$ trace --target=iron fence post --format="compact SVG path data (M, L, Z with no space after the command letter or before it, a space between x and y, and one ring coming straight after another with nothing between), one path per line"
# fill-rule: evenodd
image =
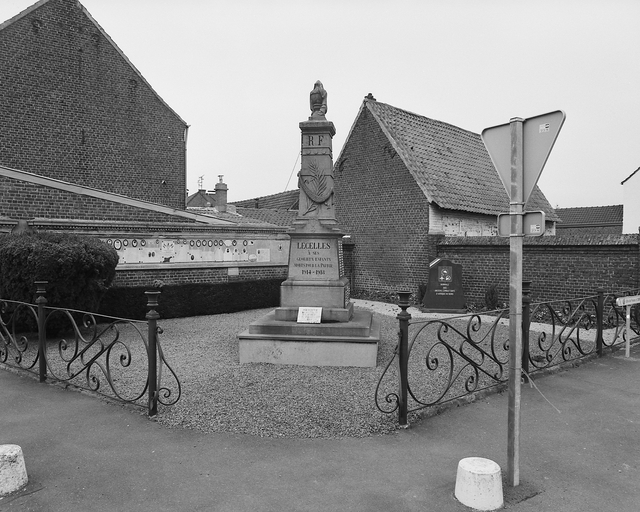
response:
M147 306L149 310L146 315L148 323L148 403L148 413L149 417L153 417L157 415L157 405L158 401L157 386L157 320L161 317L155 309L158 305L158 296L161 291L146 291L145 294L147 297Z
M412 292L403 291L398 293L399 297L398 305L402 310L397 316L399 323L398 357L399 371L398 414L399 425L402 427L408 427L407 412L408 378L408 327L411 316L407 311L410 304L409 300Z
M529 280L522 280L522 337L523 341L522 352L522 368L524 375L523 377L525 382L529 381L528 377L529 369L529 360L530 356L529 349L530 315L531 296L530 295L531 291L530 287L532 282Z
M597 292L597 305L596 318L597 322L596 345L596 351L598 356L602 356L603 352L603 334L604 302L604 289L598 287Z
M36 300L37 310L38 346L39 376L39 382L46 382L47 371L46 350L45 308L45 306L48 302L45 296L46 294L46 286L49 281L35 281L37 295Z

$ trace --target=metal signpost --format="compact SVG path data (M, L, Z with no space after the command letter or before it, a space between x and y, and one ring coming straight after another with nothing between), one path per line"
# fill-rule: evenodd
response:
M565 119L565 114L561 111L555 111L550 113L526 119L514 118L508 123L483 130L481 137L500 176L510 199L509 223L499 216L498 221L499 234L507 236L506 230L509 225L510 249L510 310L509 335L510 342L508 426L508 458L507 479L510 486L519 486L519 461L521 384L522 360L522 271L523 235L540 236L544 234L544 212L524 212L524 208L537 182Z
M630 357L630 348L631 330L630 326L631 314L631 307L632 305L640 303L640 296L628 296L624 297L616 298L616 303L618 307L626 307L626 334L625 353L625 357Z

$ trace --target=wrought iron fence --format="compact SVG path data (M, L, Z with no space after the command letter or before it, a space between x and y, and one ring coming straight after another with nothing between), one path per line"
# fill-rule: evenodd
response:
M443 319L413 320L408 312L410 292L399 292L399 340L393 355L382 372L375 393L375 402L380 411L390 414L397 412L400 425L406 426L408 413L456 400L483 390L507 385L509 370L509 309L504 309ZM523 379L527 379L528 375L595 354L602 355L604 350L626 342L626 314L624 308L615 305L619 296L638 294L638 288L610 294L599 289L596 295L576 299L530 304L530 282L524 282L522 323L523 337L522 363ZM632 309L631 330L640 335L640 307L634 305Z
M87 312L47 306L45 281L36 282L36 304L0 299L0 362L38 375L41 383L48 379L69 384L124 402L147 407L149 416L154 417L158 411L158 403L168 406L176 403L181 397L181 385L177 376L165 358L159 338L163 331L157 324L159 317L157 311L159 291L147 291L147 308L146 321L141 321L105 316ZM163 382L163 368L166 377Z

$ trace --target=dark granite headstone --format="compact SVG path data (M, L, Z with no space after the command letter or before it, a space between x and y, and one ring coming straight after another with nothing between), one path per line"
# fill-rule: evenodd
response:
M430 265L428 287L423 299L423 309L428 312L461 313L466 313L465 305L466 301L462 284L462 265L454 263L449 260L443 259L435 259Z

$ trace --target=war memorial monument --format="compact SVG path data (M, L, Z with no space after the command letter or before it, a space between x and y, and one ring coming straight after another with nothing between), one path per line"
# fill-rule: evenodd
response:
M291 239L287 278L281 285L280 307L252 324L238 336L240 363L261 362L298 365L375 367L381 327L370 311L355 310L350 299L349 279L345 276L342 255L342 231L335 217L332 145L336 127L326 119L327 105L327 93L319 80L310 94L311 117L300 123L301 135L301 169L298 174L300 194L298 215L288 233Z

